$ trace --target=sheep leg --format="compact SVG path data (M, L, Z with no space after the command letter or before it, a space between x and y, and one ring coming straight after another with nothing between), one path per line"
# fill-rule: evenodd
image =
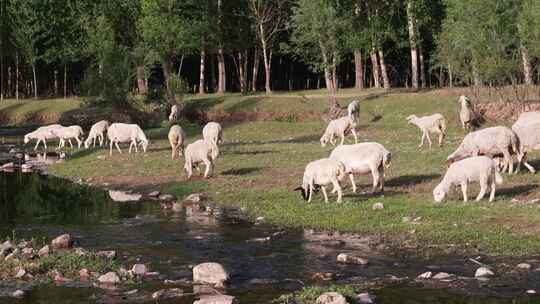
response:
M341 139L340 145L343 145L344 144L345 136L343 132L341 135L340 133Z
M534 167L525 161L523 162L524 166L526 166L529 171L534 174L536 171Z
M334 146L335 146L334 135L333 133L330 138L330 143Z
M174 161L175 157L176 153L175 154L176 150L174 145L171 145L172 151L171 157Z
M355 144L358 143L358 139L357 134L354 128L352 128L351 130L351 134L352 133L355 140Z
M205 167L206 165L204 176L204 178L208 178L211 170L212 164L210 161L211 160L205 159L204 161Z
M491 190L489 200L489 202L492 202L494 199L496 188L496 183L494 179L491 183Z
M417 147L421 148L424 144L425 133L422 133L421 140L421 142L419 146Z
M322 191L324 196L325 202L326 203L328 203L328 199L326 190L324 186L321 186Z
M41 140L42 139L38 139L34 148L34 151L36 151Z
M481 178L480 181L480 191L476 199L477 202L481 200L484 197L487 190L488 184L487 178Z
M381 193L385 192L384 191L384 182L385 184L384 177L385 179L384 171L384 167L382 164L379 168L379 187Z
M115 145L120 154L122 153L122 152L118 144L118 141L115 141ZM111 144L112 146L112 143Z
M463 201L466 202L468 201L467 192L467 182L463 182L459 185L461 185L461 189L463 194Z
M439 131L439 137L438 144L439 142L439 147L442 147L443 146L443 142L445 135L442 131Z
M314 186L312 180L309 184L309 190L308 203L310 203L312 199L313 194L313 190Z
M508 166L508 173L511 174L513 173L513 161L510 153L508 149L505 149L501 152L503 152L504 160L506 164L505 167L505 169L507 164Z
M353 188L353 193L356 193L357 189L354 178L354 176L351 172L349 175L349 176L351 183L351 184Z
M428 132L425 132L425 135L427 139L429 144L429 148L431 149L432 147L432 143Z
M68 138L68 141L70 145L70 148L73 149L73 145L71 139L72 138ZM64 144L65 146L65 141Z
M115 140L113 140L111 141L110 142L110 155L112 155L113 146L113 142Z
M340 185L338 181L336 180L332 181L335 190L336 188L338 193L337 203L341 203L342 201L342 190ZM323 188L324 190L324 187Z
M82 141L78 136L74 138L77 140L78 148L79 150L81 147Z
M373 183L372 189L372 193L375 193L378 185L379 185L380 175L378 168L376 168L370 167L372 173Z

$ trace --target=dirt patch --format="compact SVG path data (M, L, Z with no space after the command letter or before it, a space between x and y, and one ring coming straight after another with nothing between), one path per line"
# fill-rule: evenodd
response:
M489 120L494 120L515 121L521 113L525 112L534 111L540 111L540 100L529 100L531 101L519 102L494 102L480 103L475 106L476 110L484 117Z
M309 111L300 113L296 113L276 111L264 111L260 110L227 112L228 111L206 111L198 109L197 110L191 111L185 114L186 118L192 121L204 122L217 121L224 123L260 121L273 121L296 122L315 121L321 119L321 113L318 111Z

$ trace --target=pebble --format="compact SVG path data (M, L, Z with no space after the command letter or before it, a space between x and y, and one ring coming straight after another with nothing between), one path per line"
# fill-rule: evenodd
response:
M434 274L430 271L426 272L425 272L417 276L419 277L416 278L421 279L430 279L433 275Z
M372 206L372 210L380 210L384 209L384 204L381 202L376 202L378 203L374 203Z
M527 263L521 263L516 266L516 267L522 270L529 270L531 269L531 265Z
M486 267L481 267L476 270L475 275L476 278L487 277L493 276L495 275L493 271Z
M133 274L137 275L138 276L144 276L147 272L148 270L145 264L135 264L134 266L133 264L132 270Z
M13 297L19 298L24 297L25 293L23 290L18 290L14 291L11 295Z
M370 294L366 292L367 293L361 293L356 296L358 303L363 304L370 304L374 303L374 302Z
M451 275L445 272L441 272L437 273L435 276L431 277L434 279L441 280L447 279L451 277Z
M120 282L120 278L118 276L115 272L109 272L103 275L102 275L98 278L98 282L108 284L115 284Z
M364 258L354 256L350 256L350 255L344 253L340 253L337 257L337 262L352 264L366 265L368 264L368 260Z
M528 294L536 294L536 291L532 289L530 289L525 292Z
M184 291L182 289L176 288L172 288L170 289L165 289L157 291L153 293L152 294L152 299L168 299L173 298L180 297L184 295Z

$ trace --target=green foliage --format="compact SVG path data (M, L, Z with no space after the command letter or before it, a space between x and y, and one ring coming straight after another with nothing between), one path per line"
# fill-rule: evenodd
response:
M37 44L42 30L39 25L38 17L36 11L38 5L38 1L20 0L11 0L7 2L8 4L8 10L10 10L10 16L12 16L12 36L14 43L25 58L29 61L32 66L35 66L38 56Z
M322 294L326 292L336 292L342 294L347 300L350 304L356 303L355 298L357 292L354 287L346 285L332 285L328 286L315 286L305 287L299 291L289 294L283 295L276 299L271 302L277 304L315 304L318 297Z
M93 253L89 253L82 255L72 251L65 251L63 252L56 252L48 256L38 259L37 265L35 267L37 272L42 273L55 269L69 278L72 277L77 277L80 270L84 268L88 269L90 272L103 273L116 270L120 267L114 260L97 256Z
M523 0L523 2L518 21L519 35L522 43L529 51L531 55L536 56L540 56L540 1L534 0Z

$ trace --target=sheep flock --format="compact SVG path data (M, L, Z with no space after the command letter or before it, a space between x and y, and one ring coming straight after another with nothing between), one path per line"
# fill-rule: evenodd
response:
M489 188L489 201L493 201L497 185L503 182L502 173L515 174L523 164L532 174L536 170L527 161L527 153L536 150L540 150L540 112L523 112L511 128L504 126L496 126L473 131L467 134L454 152L447 157L446 161L448 168L443 178L433 191L434 202L441 202L456 185L462 189L463 201L468 201L467 188L469 182L477 182L480 186L480 192L476 198L477 201L483 199ZM384 193L385 168L389 168L393 153L377 142L358 142L358 128L360 109L360 101L352 101L348 106L346 115L330 121L319 142L323 148L328 144L337 145L326 158L311 160L306 165L301 185L294 190L299 191L306 201L311 202L315 192L321 190L325 201L328 202L327 186L332 185L331 193L337 193L337 203L342 202L343 186L348 175L353 192L357 193L357 187L354 179L354 175L371 175L373 182L372 193ZM67 140L73 150L72 138L76 141L80 150L82 143L86 149L96 146L96 140L100 147L109 144L109 154L113 156L113 146L122 154L119 143L129 143L129 154L133 150L146 152L150 143L142 128L136 124L113 123L103 120L94 124L89 131L87 138L83 142L84 130L79 126L64 126L57 124L41 127L24 136L24 143L28 144L32 140L36 140L35 150L42 144L47 151L47 140L59 139L57 150L64 148ZM188 179L192 177L194 168L205 165L204 178L210 178L214 170L216 161L220 153L219 146L224 144L222 126L216 122L208 122L203 129L201 139L188 144L186 133L180 125L172 125L168 134L172 159L184 158L184 170ZM419 147L423 146L426 139L431 150L432 144L429 133L437 133L439 146L443 145L448 123L443 114L437 113L419 116L411 112L406 118L407 124L414 125L420 129L422 135ZM459 96L457 110L459 114L460 127L467 129L471 128L474 114L472 101L467 96ZM345 136L350 133L354 138L354 144L345 144ZM169 120L173 121L179 118L173 106ZM514 156L518 162L514 171Z

